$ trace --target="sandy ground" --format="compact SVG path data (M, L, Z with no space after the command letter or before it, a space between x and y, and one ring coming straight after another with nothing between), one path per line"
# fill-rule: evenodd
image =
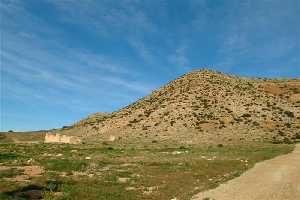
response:
M215 189L203 192L196 195L191 200L202 200L206 199L215 200L296 200L300 199L300 144L298 144L293 152L289 154L281 156L256 164L255 167L246 172L239 177L219 186Z

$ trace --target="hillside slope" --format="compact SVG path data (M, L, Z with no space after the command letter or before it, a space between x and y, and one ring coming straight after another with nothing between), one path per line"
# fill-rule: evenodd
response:
M66 130L62 130L63 134L79 135L88 140L98 141L111 140L130 141L130 140L155 142L163 140L189 144L208 143L227 143L261 141L274 142L289 142L295 138L300 129L300 79L288 80L270 80L254 79L231 76L220 73L207 70L200 70L198 71L193 71L171 82L158 90L128 106L120 110L110 114L98 115L85 119Z

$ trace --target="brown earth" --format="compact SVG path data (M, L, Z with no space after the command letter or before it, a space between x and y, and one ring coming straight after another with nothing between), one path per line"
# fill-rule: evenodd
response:
M14 168L21 171L21 174L14 177L8 178L5 179L7 180L14 181L18 182L29 181L29 179L34 177L41 176L41 175L44 171L44 168L40 166L34 165L24 166L20 166L14 167L4 166L0 165L0 173L3 170L7 170L13 168Z

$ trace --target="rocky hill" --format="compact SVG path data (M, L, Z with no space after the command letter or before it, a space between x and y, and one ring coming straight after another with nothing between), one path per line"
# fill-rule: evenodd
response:
M275 80L255 79L232 76L217 72L206 70L200 70L191 72L172 81L158 90L128 106L118 111L109 114L97 113L67 129L61 130L62 133L80 136L89 141L146 141L155 143L165 141L188 144L217 143L269 142L279 143L293 141L296 137L300 137L300 79L286 80Z
M79 127L81 126L97 124L98 123L104 121L108 118L110 117L110 113L100 112L98 112L89 116L85 119L81 120L73 125Z

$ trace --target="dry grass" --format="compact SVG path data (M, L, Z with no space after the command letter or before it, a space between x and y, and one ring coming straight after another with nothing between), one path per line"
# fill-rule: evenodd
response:
M0 187L2 199L12 198L12 194L25 188L38 188L45 199L102 199L108 200L137 199L162 200L176 198L181 200L188 199L194 194L207 189L215 187L221 183L239 175L257 162L282 154L289 152L293 149L292 145L253 144L248 146L226 146L188 147L166 148L153 145L151 148L121 148L116 146L94 145L55 145L33 144L1 144L0 149L0 157L2 166L14 168L26 165L42 166L46 171L40 176L31 177L29 180L16 182L11 176L1 176Z

